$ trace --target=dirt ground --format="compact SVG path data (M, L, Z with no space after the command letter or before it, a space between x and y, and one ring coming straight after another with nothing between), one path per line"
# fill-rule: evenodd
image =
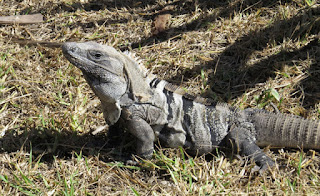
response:
M126 141L110 147L99 100L93 93L77 68L71 65L63 56L60 48L38 44L25 44L25 41L62 43L68 41L94 41L110 45L121 51L129 50L134 53L149 70L160 78L185 88L188 92L231 104L242 109L250 107L261 108L274 112L274 105L281 112L300 116L311 119L320 119L320 41L320 3L314 0L275 1L231 0L227 1L191 0L159 1L105 0L96 1L84 0L0 0L0 16L8 16L41 13L44 17L44 22L31 24L0 24L0 195L221 195L320 195L320 158L319 151L304 149L275 149L265 148L266 153L276 162L276 167L261 175L251 171L255 164L245 158L240 158L222 148L206 157L190 157L180 149L166 149L158 147L151 160L147 160L136 166L126 165L114 157L132 143Z

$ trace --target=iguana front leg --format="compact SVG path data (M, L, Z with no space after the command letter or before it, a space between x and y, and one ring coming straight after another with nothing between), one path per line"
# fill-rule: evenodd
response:
M250 131L247 127L236 126L232 127L228 137L234 141L237 148L240 153L253 159L260 168L259 172L261 173L265 171L268 167L272 167L274 165L274 161L269 157L256 145L251 132Z
M152 155L154 147L154 143L155 137L153 130L149 124L144 120L142 118L136 117L135 116L131 118L133 119L127 120L127 127L129 132L137 138L136 151L137 155L143 158L149 159Z
M147 122L148 118L146 118L144 110L145 111L146 111L144 106L140 105L136 106L134 105L130 108L124 108L122 111L121 117L124 121L125 125L130 133L137 139L136 146L136 154L141 157L147 159L151 158L153 152L154 146L155 134L151 126L149 121Z

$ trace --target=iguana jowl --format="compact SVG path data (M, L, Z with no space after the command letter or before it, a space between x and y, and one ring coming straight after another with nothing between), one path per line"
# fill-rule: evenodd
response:
M154 142L157 138L168 147L175 148L179 146L185 147L190 154L199 155L211 152L227 138L232 139L242 154L252 157L262 170L275 163L257 146L298 147L320 149L320 125L319 121L308 120L291 115L269 113L263 110L255 109L238 110L225 104L214 104L208 105L188 98L189 95L182 95L179 88L175 88L165 81L158 79L147 73L141 65L128 55L117 51L112 47L103 45L93 42L79 43L70 42L63 44L62 49L65 56L71 63L80 69L92 89L101 101L104 115L107 123L111 126L122 117L130 133L134 135L138 140L135 153L145 158L150 158L154 148Z

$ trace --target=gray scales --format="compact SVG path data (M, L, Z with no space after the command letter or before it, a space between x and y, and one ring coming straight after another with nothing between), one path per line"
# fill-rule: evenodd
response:
M223 145L224 140L232 140L240 154L253 158L262 171L275 164L260 148L267 146L313 149L320 149L320 121L307 120L297 116L291 115L270 113L259 109L250 109L240 110L222 103L214 104L205 99L190 96L180 89L165 81L157 79L154 75L148 73L144 67L127 53L119 52L112 47L92 42L79 43L68 42L62 45L63 55L74 65L80 69L91 88L101 101L104 117L108 125L113 125L121 118L125 123L129 132L137 138L136 149L136 154L144 158L151 158L154 148L154 142L158 139L167 147L176 148L182 145L190 155L203 155L211 152L217 147Z

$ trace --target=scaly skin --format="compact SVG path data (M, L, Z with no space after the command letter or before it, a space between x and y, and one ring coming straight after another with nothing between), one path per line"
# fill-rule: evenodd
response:
M282 147L295 148L299 147L307 149L320 149L320 121L309 120L296 116L284 114L277 114L271 113L261 110L251 109L247 109L246 112L249 120L255 125L256 133L256 143L260 146L267 146Z
M241 111L225 104L210 104L206 101L196 97L193 101L187 93L181 93L181 89L173 87L167 82L146 75L143 67L133 59L124 53L118 52L113 48L93 42L79 43L70 42L63 44L62 49L65 56L71 63L80 69L92 89L101 101L106 122L111 126L121 118L127 127L128 131L137 138L136 152L140 157L150 158L154 149L154 140L159 139L165 146L174 148L182 146L191 154L198 155L209 153L216 147L222 145L225 140L233 141L239 152L254 159L257 164L261 167L260 172L275 164L258 146L299 147L319 149L319 121L311 121L297 117L280 114L273 114L257 109L248 109Z

